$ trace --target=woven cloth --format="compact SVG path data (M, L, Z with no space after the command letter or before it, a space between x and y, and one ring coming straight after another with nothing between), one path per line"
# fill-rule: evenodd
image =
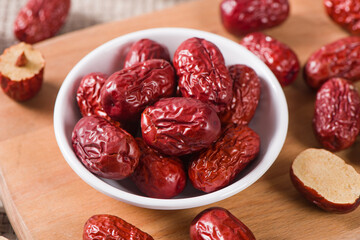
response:
M119 20L150 12L172 6L178 3L190 1L192 0L72 0L71 9L67 20L65 24L58 34L60 34L84 28L93 25L110 21ZM1 52L7 47L15 43L16 41L13 32L13 24L18 12L20 8L26 4L27 0L0 0L0 50Z
M183 2L192 1L190 0L72 0L71 10L65 24L59 32L58 35L87 27L93 25L111 21L119 20L150 12L173 6L174 5ZM2 53L5 48L17 42L13 33L13 24L18 12L20 8L26 4L27 0L0 0L0 53ZM0 203L0 236L4 236L10 240L16 239L1 202Z
M0 202L0 236L2 236L10 240L14 240L17 239L15 234L10 224L4 209ZM2 238L0 238L0 240L2 240Z

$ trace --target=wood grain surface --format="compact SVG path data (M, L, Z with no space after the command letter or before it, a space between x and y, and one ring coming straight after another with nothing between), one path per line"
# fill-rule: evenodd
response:
M133 19L101 25L61 36L44 42L35 46L44 54L47 61L44 84L40 93L30 101L23 103L15 102L0 93L0 188L2 200L19 239L81 239L83 226L87 219L94 214L106 213L116 215L137 226L159 240L178 240L189 239L189 224L196 214L207 207L218 206L226 208L245 223L254 233L257 239L308 239L360 239L360 209L345 215L332 214L324 212L302 198L293 187L289 178L289 166L299 152L309 147L320 147L313 134L311 124L313 112L315 93L306 87L301 75L292 85L284 88L290 114L288 135L284 146L275 163L263 177L247 189L225 200L207 206L184 210L169 211L144 209L123 203L106 196L90 187L75 174L64 160L56 144L53 127L53 108L57 93L63 80L72 67L91 50L111 39L130 32L153 27L187 27L213 32L237 41L241 39L227 33L221 25L218 6L220 0L201 0L180 5L174 8L141 16ZM303 64L312 52L327 43L348 35L326 16L321 0L290 0L291 8L290 16L284 24L265 32L286 43L295 50ZM337 153L360 172L360 150L358 141L350 149Z

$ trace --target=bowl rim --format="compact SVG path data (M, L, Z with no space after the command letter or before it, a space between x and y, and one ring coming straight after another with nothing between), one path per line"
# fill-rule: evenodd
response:
M141 30L123 35L106 42L93 50L82 58L71 70L66 77L61 86L55 102L54 113L54 130L57 143L64 158L69 165L80 178L95 189L113 198L129 204L144 208L165 210L186 209L202 206L217 202L232 196L238 193L251 185L263 176L277 158L284 144L287 135L289 116L287 102L283 90L274 74L261 60L241 45L231 40L219 35L205 31L187 28L178 28L170 27L168 28L154 28ZM278 121L277 125L283 126L275 130L271 142L276 141L276 147L267 150L272 158L263 160L250 172L246 176L219 190L199 196L184 198L161 199L141 196L121 190L107 183L96 176L86 169L83 164L79 161L74 153L71 145L67 140L65 133L65 117L61 117L61 113L65 111L66 98L66 94L73 85L73 80L76 75L76 69L85 64L90 57L121 41L126 43L125 39L136 38L144 38L144 36L150 34L175 33L179 34L184 33L188 34L189 32L194 36L208 39L214 39L225 42L225 44L232 45L239 47L253 55L254 59L260 66L271 81L267 81L273 90L277 98L276 104L279 109L275 109Z

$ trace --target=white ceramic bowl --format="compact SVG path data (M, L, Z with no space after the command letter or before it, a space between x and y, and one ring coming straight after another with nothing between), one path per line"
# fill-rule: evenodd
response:
M276 159L282 147L286 137L288 125L288 111L285 96L276 78L266 65L248 50L237 43L212 33L197 30L180 28L159 28L140 31L124 35L110 41L95 49L82 59L68 74L61 87L56 100L54 112L54 126L57 143L65 159L72 169L88 184L99 191L111 197L130 204L146 208L157 209L183 209L201 206L220 201L240 192L251 185L265 173ZM261 79L261 98L254 117L249 126L259 134L261 141L261 149L258 156L236 179L232 184L220 190L210 193L203 193L193 188L189 182L183 192L173 199L159 199L147 197L141 194L130 180L115 181L101 178L94 175L85 168L73 152L71 141L71 134L76 122L80 119L80 115L75 98L77 88L82 77L91 72L101 72L109 74L119 70L122 65L122 61L127 50L132 42L145 38L149 38L167 46L172 57L177 47L185 40L192 37L203 38L212 42L218 46L224 56L227 65L238 64L245 64L253 68Z

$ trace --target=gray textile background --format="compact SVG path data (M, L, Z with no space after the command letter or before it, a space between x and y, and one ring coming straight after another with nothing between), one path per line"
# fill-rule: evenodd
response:
M58 34L69 32L87 27L93 25L110 21L120 20L172 6L179 3L190 1L193 0L72 0L71 9L67 21ZM5 48L17 42L13 34L13 23L20 8L26 4L27 0L0 0L0 53L2 53ZM7 218L3 207L0 200L0 236L3 236L11 240L16 239L16 237L12 230Z
M192 0L72 0L71 10L66 23L65 24L58 34L68 32L105 22L123 19L172 6L178 3L190 1ZM13 33L13 23L19 10L28 0L0 0L0 50L1 52L7 47L16 42Z

